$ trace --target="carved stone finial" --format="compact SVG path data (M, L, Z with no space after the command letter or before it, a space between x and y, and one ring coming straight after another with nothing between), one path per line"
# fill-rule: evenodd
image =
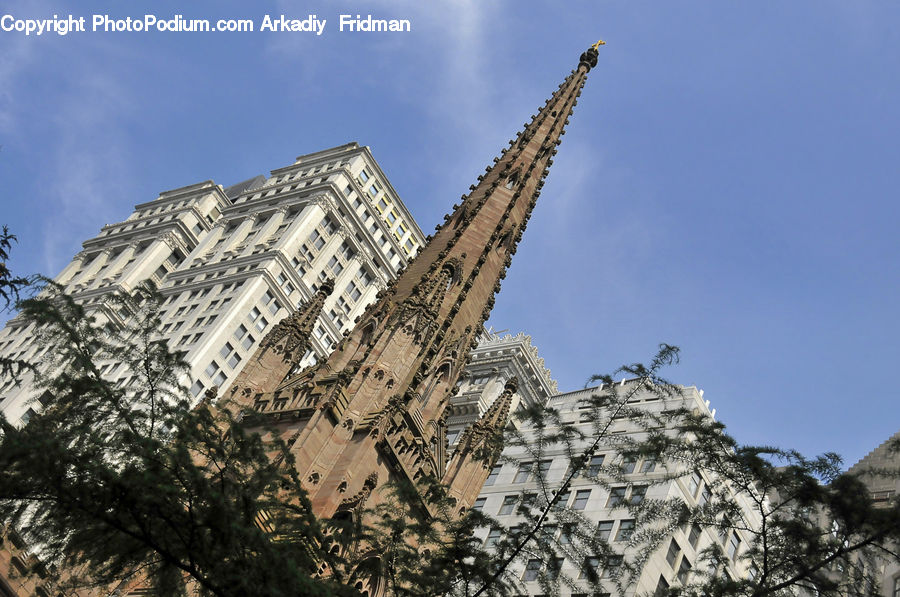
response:
M504 386L504 391L509 392L511 395L517 392L519 387L519 383L517 377L513 376L507 380Z
M584 66L588 72L595 66L597 65L598 59L598 52L597 48L601 45L606 45L601 39L600 41L581 54L579 61L579 67Z
M317 291L317 293L323 294L327 297L333 292L335 287L333 278L328 278L321 283Z

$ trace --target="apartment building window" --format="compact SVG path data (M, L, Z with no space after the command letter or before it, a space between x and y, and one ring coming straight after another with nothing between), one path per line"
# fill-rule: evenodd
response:
M344 260L347 261L351 260L355 256L355 252L351 246L345 242L340 245L339 253Z
M523 574L522 580L527 582L536 580L540 572L542 565L542 561L539 559L529 559L526 565L525 570Z
M381 197L376 204L377 209L382 213L387 209L389 205L387 201L386 201L384 197Z
M373 182L371 186L367 189L368 194L374 199L378 194L381 190L377 183L378 182Z
M281 306L276 298L267 290L262 297L262 301L272 315L276 314L281 307Z
M489 548L495 546L500 540L502 536L502 529L492 528L489 532L484 544L484 548Z
M344 297L339 297L336 304L340 310L344 312L344 314L349 315L352 307Z
M484 484L486 486L493 485L496 481L502 468L502 465L495 465L491 470Z
M664 597L668 594L669 584L662 575L660 577L656 589L654 590L653 597Z
M703 506L708 502L711 497L711 494L708 487L704 487L701 492L697 500L699 506Z
M248 316L250 322L255 324L255 326L259 331L263 331L267 327L268 323L265 317L263 317L261 313L257 307L253 307L250 312Z
M570 545L572 541L573 531L574 527L574 523L566 523L562 525L562 526L559 538L559 545Z
M356 279L364 289L369 286L373 283L374 279L371 273L370 273L364 268L360 268L356 274Z
M623 556L619 555L607 557L604 566L601 578L617 577L623 562Z
M218 363L214 359L208 366L205 371L205 373L212 381L214 386L222 386L226 379L226 375L222 372Z
M392 225L396 222L398 218L397 217L393 210L391 210L387 212L386 211L385 218L391 226Z
M500 508L498 511L498 515L508 515L512 513L514 508L518 502L518 496L514 495L506 495Z
M585 490L578 490L576 493L575 498L572 505L572 509L577 510L583 510L585 509L591 494L590 488Z
M304 266L302 262L296 257L291 258L291 265L294 269L301 277L305 275L306 271Z
M412 253L416 245L415 245L411 239L407 239L404 245L405 248L408 253Z
M556 507L561 509L566 507L568 501L571 494L568 490L560 494L556 503Z
M615 537L615 541L620 542L629 541L635 529L635 520L631 519L627 519L625 520L621 520Z
M687 585L692 567L691 563L688 561L687 557L682 557L681 563L678 570L677 575L679 581L683 586ZM754 578L751 574L751 580Z
M486 501L486 498L482 497L478 498L477 498L472 507L473 510L481 511Z
M599 521L597 531L597 539L604 541L608 541L611 535L612 529L615 521L607 520L604 521Z
M537 495L533 493L527 493L522 496L521 503L518 509L518 513L525 514L529 512L534 508L536 501Z
M280 273L276 278L276 284L284 290L286 294L291 294L295 290L293 286L284 273Z
M636 486L633 486L631 491L630 502L631 505L636 505L641 503L645 498L648 486L644 485L640 485Z
M654 471L656 467L656 461L651 458L646 458L642 463L640 469L640 473L650 473Z
M343 271L344 267L336 255L335 255L330 258L328 263L328 267L333 273L336 276L340 274Z
M596 477L601 471L604 462L605 456L603 455L598 455L596 456L592 456L590 460L587 472L587 476L591 478Z
M345 290L346 295L354 302L358 301L361 297L362 293L359 288L354 281L350 281L347 286Z
M325 238L321 234L318 229L314 229L309 235L308 240L312 248L316 251L321 250L324 246L326 242Z
M581 579L588 579L594 582L599 581L598 571L600 564L600 558L596 556L590 556L585 558L583 565L578 578Z
M530 475L531 468L533 464L532 462L526 462L524 463L520 463L519 467L513 480L513 484L523 483L527 481Z
M364 167L359 173L357 176L358 181L362 184L363 184L369 180L370 176L366 169Z
M226 342L220 351L220 357L225 360L226 364L233 370L242 359L230 342Z
M729 542L727 550L729 557L734 560L739 552L741 543L741 540L737 533L733 533Z
M196 397L204 391L204 387L202 383L197 379L191 387L190 391L192 396Z
M697 491L702 483L702 479L699 474L699 473L694 472L690 478L688 485L688 492L691 497L696 497Z
M606 506L608 508L614 508L624 504L627 488L623 486L624 487L614 487L610 489L610 494Z
M636 464L636 460L632 457L625 457L622 462L622 470L623 474L630 474L634 472Z
M694 524L690 529L688 537L688 541L692 547L696 549L701 535L701 530L698 525Z
M398 240L404 236L407 232L407 229L403 223L401 223L397 226L396 231L396 236Z
M668 549L666 555L666 560L673 569L675 568L676 562L681 552L680 546L678 544L675 539L672 539L669 544Z
M337 228L336 226L330 217L326 216L320 223L320 227L324 230L327 235L331 235L334 234Z
M236 340L240 341L241 345L245 350L249 350L255 342L255 340L251 333L249 335L247 328L242 324L235 330L234 336Z

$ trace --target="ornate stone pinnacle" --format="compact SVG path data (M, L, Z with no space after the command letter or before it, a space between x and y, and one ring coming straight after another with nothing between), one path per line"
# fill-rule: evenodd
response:
M597 43L581 54L579 61L579 67L585 66L586 71L590 71L592 67L596 66L598 61L598 47L606 44L601 39Z
M324 294L327 298L334 290L334 279L328 278L321 283L317 291L317 294L320 293Z

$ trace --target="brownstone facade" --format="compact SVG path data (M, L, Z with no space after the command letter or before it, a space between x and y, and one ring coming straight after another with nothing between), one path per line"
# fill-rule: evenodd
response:
M449 469L446 452L446 408L477 335L490 312L504 275L523 233L588 72L597 62L596 47L583 53L578 65L541 109L478 180L402 274L369 307L357 325L326 360L306 370L291 374L296 351L283 349L285 342L302 342L279 326L225 395L240 404L266 414L291 449L317 516L329 517L342 510L380 503L380 489L390 481L414 481L424 476L441 477L461 508L473 504L492 464L484 459L486 438L504 427L515 383L509 383L503 395L460 446ZM325 299L322 289L316 299L302 310L304 322L315 318L312 310Z

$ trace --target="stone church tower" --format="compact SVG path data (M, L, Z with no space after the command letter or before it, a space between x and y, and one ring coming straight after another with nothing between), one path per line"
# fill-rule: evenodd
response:
M488 439L504 427L517 381L511 378L493 407L465 434L451 462L447 462L446 422L447 406L483 325L540 193L562 135L590 69L597 64L597 44L582 54L577 67L462 199L399 278L384 290L327 359L303 371L295 370L318 313L331 287L322 285L313 300L275 327L225 395L239 405L265 415L290 447L317 517L327 517L381 502L380 489L389 481L416 480L424 476L441 477L460 507L471 507L493 463L484 461Z

